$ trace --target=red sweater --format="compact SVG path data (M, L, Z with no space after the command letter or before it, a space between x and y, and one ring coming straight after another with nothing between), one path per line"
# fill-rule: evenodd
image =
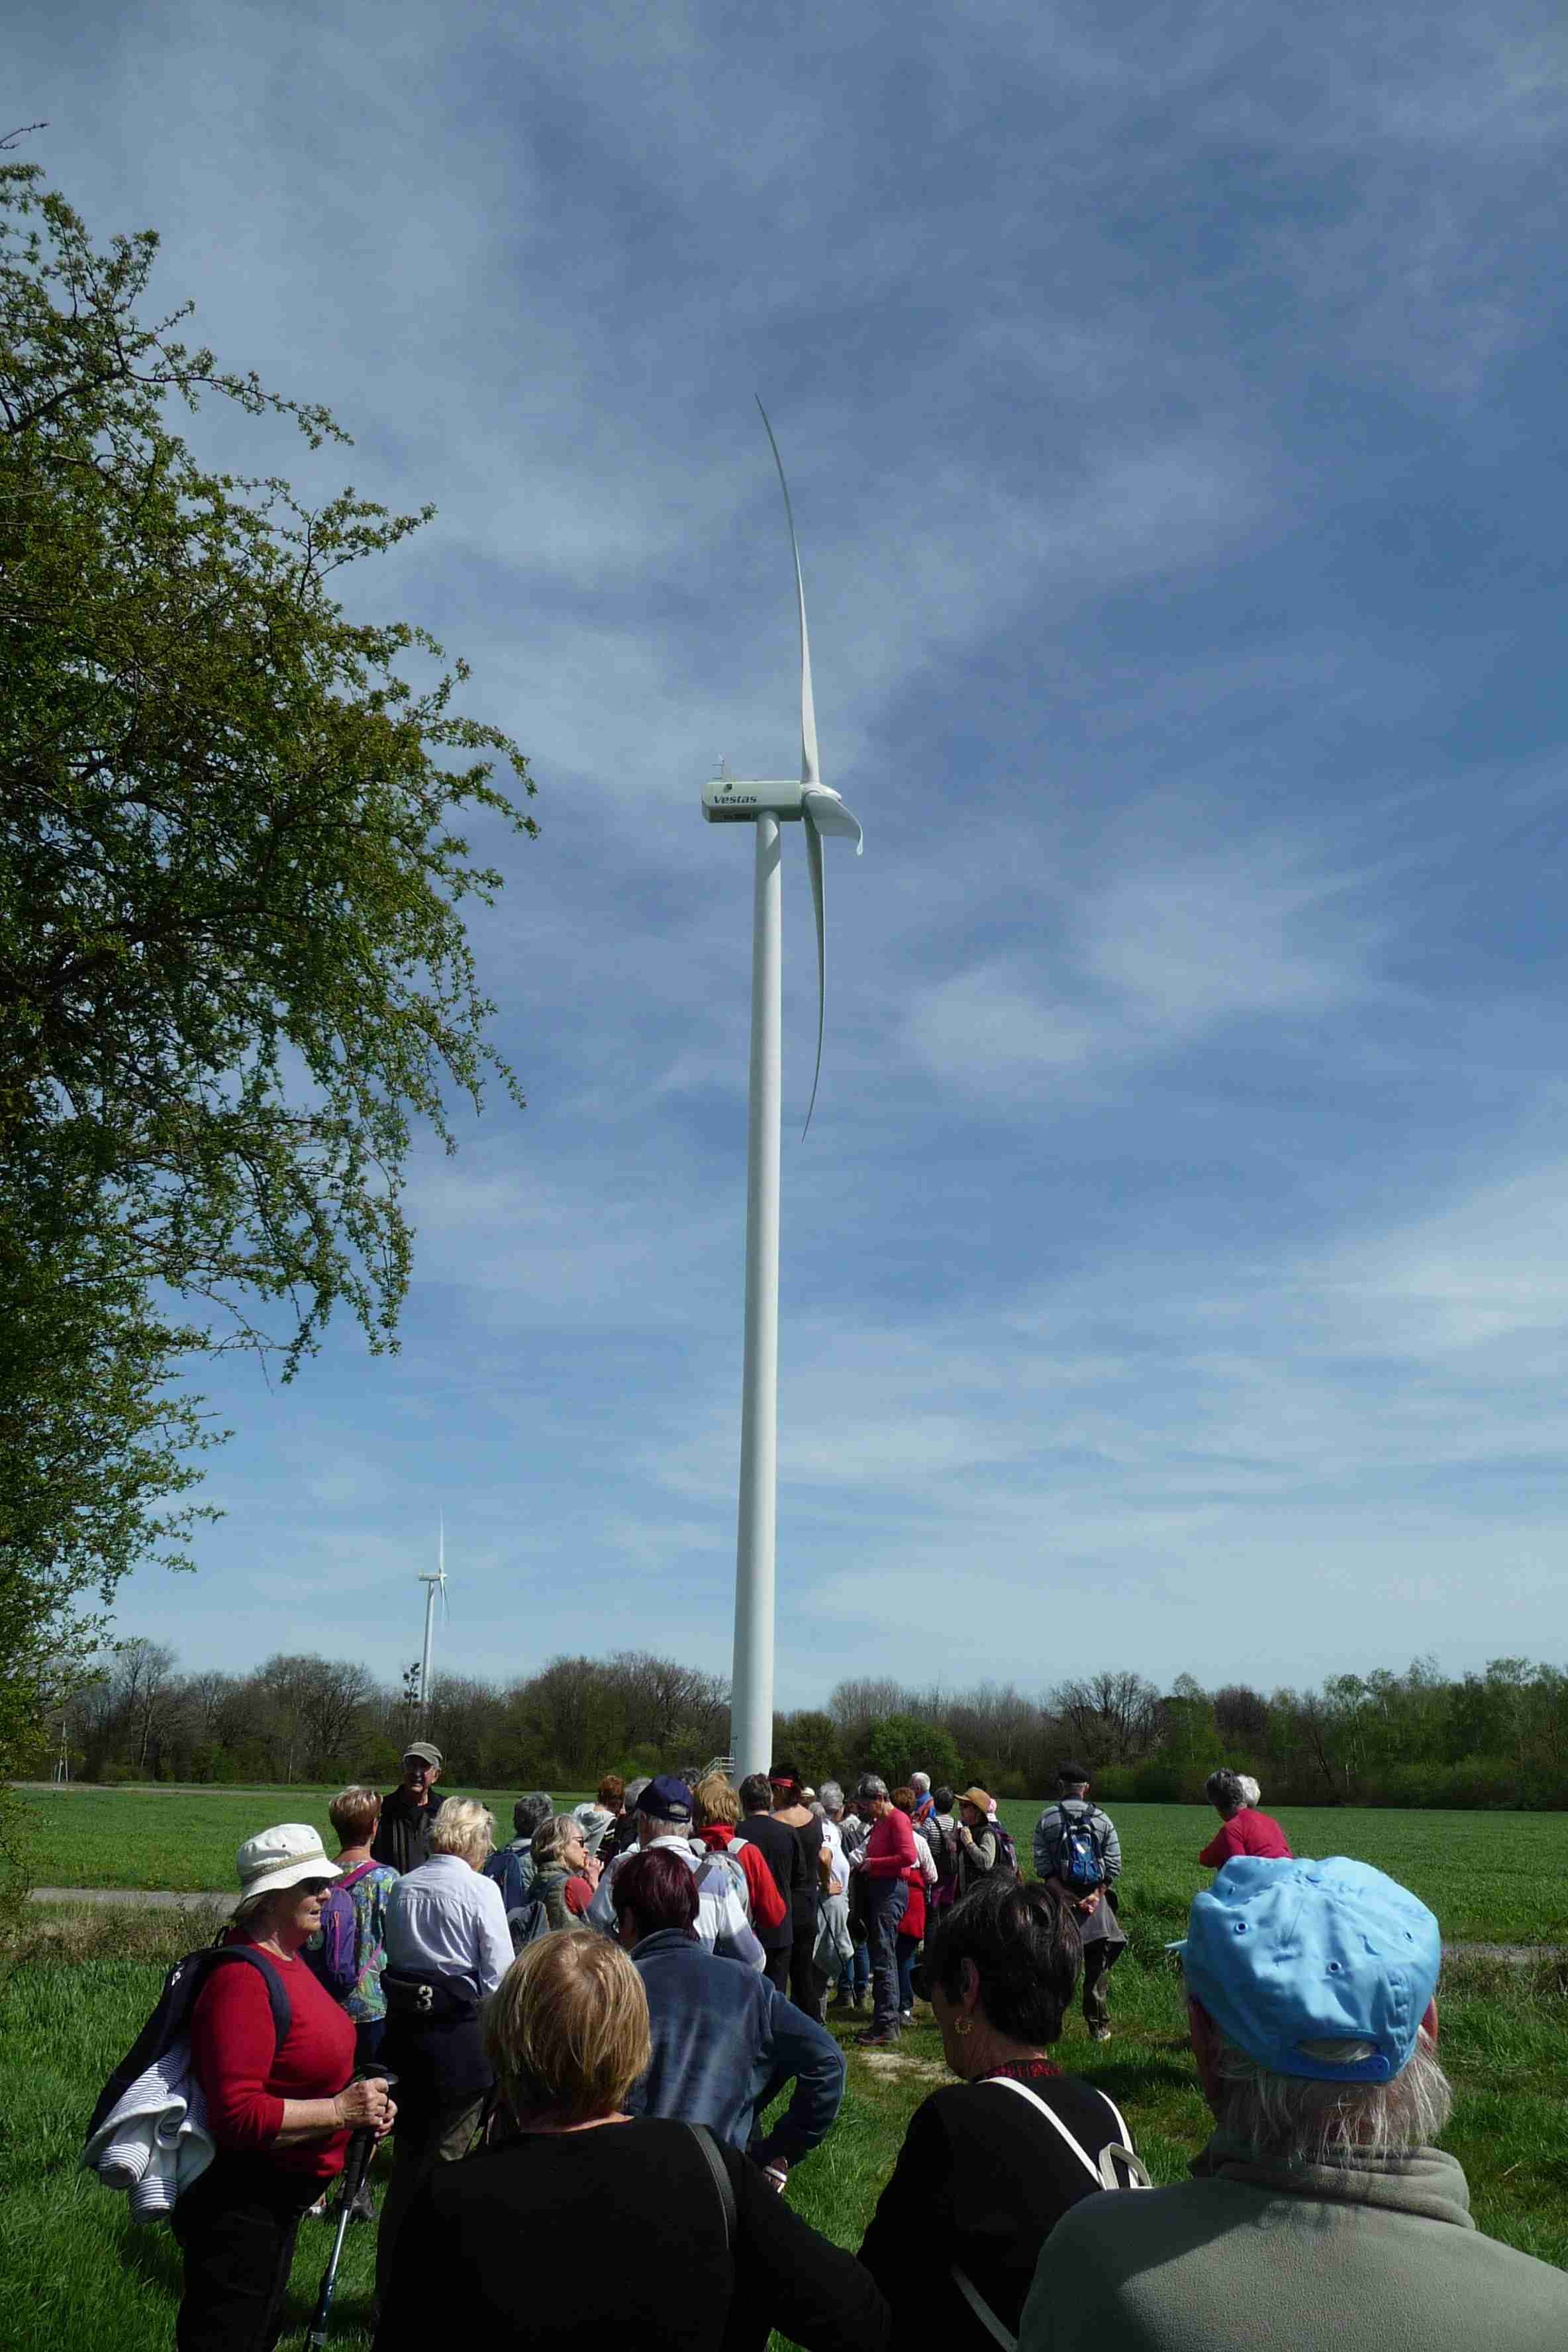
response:
M346 2131L275 2150L271 2145L282 2126L283 2101L331 2098L347 2085L354 2067L355 2027L301 1958L284 1961L267 1952L261 1957L281 1978L292 2014L289 2031L277 2043L266 1985L253 1968L218 1968L210 1975L195 2005L191 2025L192 2064L206 2099L208 2126L220 2149L268 2156L279 2168L328 2180L341 2170L349 2137Z
M896 1880L917 1863L913 1828L908 1817L895 1808L874 1824L870 1832L861 1866L868 1877Z
M1202 1865L1217 1868L1236 1855L1249 1854L1270 1858L1293 1858L1291 1850L1281 1826L1272 1818L1247 1806L1226 1821L1197 1858Z

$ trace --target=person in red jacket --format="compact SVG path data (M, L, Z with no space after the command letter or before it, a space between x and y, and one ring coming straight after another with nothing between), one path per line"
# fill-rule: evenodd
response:
M907 1909L910 1888L906 1874L918 1862L911 1822L892 1805L886 1783L876 1775L865 1775L858 1783L858 1797L861 1811L874 1822L865 1849L856 1867L863 1874L872 1972L873 2012L871 2030L856 2036L858 2043L869 2047L896 2046L900 2037L900 2020L897 1937Z
M905 1913L898 1930L897 1944L900 2025L912 2022L913 1999L912 1975L921 1945L927 1929L927 1886L935 1885L936 1866L926 1839L917 1832L915 1841L916 1864L903 1874L909 1891ZM920 1796L912 1783L893 1791L892 1803L913 1825L918 1818Z
M1235 1856L1247 1854L1278 1859L1294 1858L1282 1827L1276 1820L1256 1809L1260 1791L1256 1780L1223 1767L1211 1774L1205 1782L1205 1793L1221 1817L1222 1827L1197 1857L1201 1864L1217 1869Z
M176 2352L270 2352L279 2336L299 2220L321 2190L339 2174L352 2131L371 2125L380 2137L390 2129L395 2112L384 2080L353 2081L356 2029L300 1955L321 1923L321 1897L338 1873L310 1825L282 1823L244 1843L237 1856L242 1895L229 1939L249 1943L279 1978L288 2004L289 2028L279 2040L266 1979L252 1966L215 1969L195 2000L190 2028L192 2065L205 2099L207 2126L217 2147L214 2161L174 2205L171 2226L184 2255L185 2286L175 2326Z

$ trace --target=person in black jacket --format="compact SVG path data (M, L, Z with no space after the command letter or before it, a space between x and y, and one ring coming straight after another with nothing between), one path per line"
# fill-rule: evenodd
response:
M797 1895L803 1905L808 1887L815 1906L815 1876L808 1881L804 1852L793 1831L772 1817L773 1790L768 1776L758 1772L742 1779L738 1792L743 1814L735 1832L739 1839L756 1845L764 1857L786 1907L782 1922L771 1928L757 1919L752 1927L764 1953L764 1973L782 1993L787 1990L795 1933L795 1916Z
M443 1764L440 1751L428 1742L415 1742L404 1752L402 1783L384 1798L377 1831L371 1848L373 1859L405 1874L430 1859L429 1832L444 1801L433 1791Z
M931 2001L942 2032L944 2059L961 2082L931 2095L912 2116L899 2158L861 2245L858 2258L889 2298L900 2352L994 2352L999 2328L1014 2337L1041 2248L1054 2224L1071 2206L1107 2185L1098 2168L1102 2149L1131 2146L1121 2116L1108 2096L1056 2066L1045 2053L1059 2037L1081 1967L1081 1948L1073 1910L1049 1887L993 1877L943 1914L915 1971L915 1990Z
M775 2326L807 2352L885 2352L890 2326L887 2301L863 2267L795 2215L755 2164L711 2134L680 2121L628 2117L624 2104L652 2053L643 1980L625 1951L605 1937L568 1930L525 1947L489 2003L484 2035L498 2089L488 2144L462 2163L437 2168L419 2193L400 2239L374 2340L375 2352L426 2352L444 2343L563 2352L616 2344L647 2352L759 2352ZM602 2243L607 2217L615 2217L616 2260L564 2259L562 2253Z

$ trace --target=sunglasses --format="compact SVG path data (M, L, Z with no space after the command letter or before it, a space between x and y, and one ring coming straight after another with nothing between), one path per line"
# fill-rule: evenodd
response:
M319 1895L324 1894L333 1882L324 1879L308 1879L304 1881L296 1882L295 1891L301 1895Z

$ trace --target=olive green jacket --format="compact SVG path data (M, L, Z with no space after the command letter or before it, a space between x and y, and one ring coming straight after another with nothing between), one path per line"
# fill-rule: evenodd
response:
M1193 2167L1193 2181L1156 2191L1094 2194L1070 2210L1047 2239L1019 2326L1019 2352L1563 2352L1568 2346L1568 2274L1479 2233L1470 2215L1468 2182L1457 2160L1432 2147L1342 2167L1291 2168L1281 2161L1252 2158L1217 2134Z

